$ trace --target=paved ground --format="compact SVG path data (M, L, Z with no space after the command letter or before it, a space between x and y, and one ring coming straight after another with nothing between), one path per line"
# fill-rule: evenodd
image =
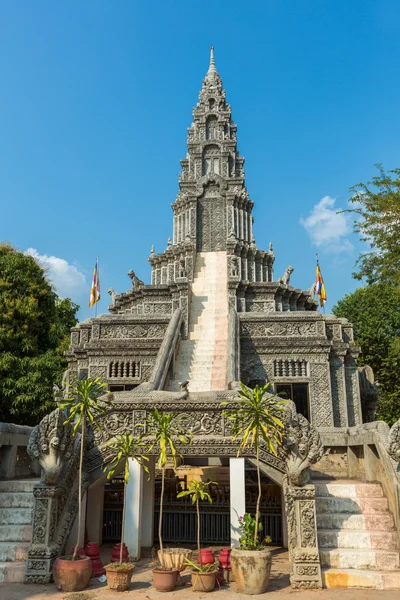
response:
M109 591L106 583L102 584L96 579L92 579L88 589L78 594L58 592L54 584L44 585L0 584L0 600L122 600L126 599L139 600L198 600L206 598L207 594L191 592L190 575L184 574L185 585L177 588L168 594L157 592L151 585L152 576L148 558L137 563L129 592L119 593ZM400 596L399 591L352 590L295 591L290 588L288 555L286 551L278 549L274 551L273 565L269 589L266 595L251 597L255 599L264 598L270 600L307 600L311 599L334 600L399 600ZM234 583L229 586L225 586L211 593L211 597L222 600L249 600L249 596L236 593Z

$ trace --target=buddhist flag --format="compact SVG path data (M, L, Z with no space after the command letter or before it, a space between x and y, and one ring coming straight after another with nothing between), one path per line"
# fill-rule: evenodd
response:
M89 307L91 307L100 300L100 286L99 275L98 262L98 258L96 258L96 262L93 274L92 284L90 292L90 296Z
M320 305L322 308L327 300L327 299L325 287L318 260L318 256L317 255L316 277L316 295L319 297Z

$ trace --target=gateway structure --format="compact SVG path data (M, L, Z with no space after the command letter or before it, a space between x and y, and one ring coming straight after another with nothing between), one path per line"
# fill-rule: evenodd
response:
M237 517L245 511L244 458L237 458L237 444L232 440L230 423L223 415L221 400L235 404L239 380L251 387L268 382L293 401L286 413L287 433L283 447L276 458L263 447L261 455L264 474L284 489L284 539L291 552L293 587L360 585L382 587L399 584L393 572L398 568L399 484L394 458L399 451L398 434L383 423L364 425L352 325L344 319L319 313L312 292L291 286L292 266L278 279L273 276L274 255L271 243L267 251L257 247L253 231L253 203L245 186L244 163L237 146L237 132L211 49L210 62L188 132L188 151L181 164L179 191L173 205L173 232L164 253L151 253L152 281L147 286L130 271L131 288L121 295L111 290L110 314L85 321L72 330L65 386L70 378L102 377L114 394L114 407L102 421L102 431L94 430L85 453L85 486L88 496L87 526L90 538L100 540L104 479L103 469L107 441L122 431L136 432L151 408L178 411L193 434L193 443L184 450L185 458L224 459L229 466L230 482L231 540L238 543ZM48 581L54 559L66 548L76 515L79 436L73 439L63 425L64 417L58 408L37 426L31 436L29 451L42 465L42 482L34 489L35 505L33 532L26 569L26 581ZM142 546L153 546L154 489L132 462L128 498L126 541L132 554L139 555ZM346 483L338 483L337 477L346 478ZM249 449L248 461L255 458Z

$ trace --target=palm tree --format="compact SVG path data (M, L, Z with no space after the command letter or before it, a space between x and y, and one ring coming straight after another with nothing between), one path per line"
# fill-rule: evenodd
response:
M66 410L69 415L63 424L65 425L73 423L73 430L72 435L75 436L80 426L81 429L81 439L79 469L78 500L78 538L77 543L74 549L72 560L76 559L78 549L81 537L82 517L82 484L83 454L84 450L86 419L100 430L102 430L97 419L106 413L112 404L108 398L104 397L107 384L103 382L100 377L93 379L89 378L84 380L73 380L72 384L68 386L65 397L59 404L59 407Z
M140 439L136 441L131 433L119 434L119 435L107 444L111 451L111 455L107 459L104 471L108 470L107 479L112 478L120 464L124 461L124 488L121 537L120 552L120 564L122 564L123 547L124 539L125 513L126 505L126 490L129 480L129 457L134 460L149 474L149 469L144 462L149 460L147 456L141 454L145 446L144 442Z
M277 447L281 445L283 424L280 418L284 408L285 400L279 400L279 395L269 393L270 382L263 386L256 385L254 389L247 388L244 384L240 382L239 403L235 406L222 414L232 421L232 435L234 440L240 439L238 455L247 447L253 447L256 454L257 477L258 483L258 493L256 511L254 537L254 543L257 543L259 527L259 519L261 495L261 477L259 455L261 441L265 443L272 454L277 455ZM221 405L226 405L230 402L222 402Z
M161 555L161 562L163 567L164 559L162 536L163 497L164 495L165 467L170 453L173 463L175 469L177 465L177 458L179 455L176 444L178 440L183 445L190 443L191 439L191 433L187 431L179 416L174 413L162 412L155 408L148 416L145 423L146 431L144 435L154 437L150 444L149 451L156 447L158 448L157 467L161 469L162 479L160 502L159 529L158 532Z
M212 504L212 499L210 493L205 489L212 485L219 485L215 482L206 482L193 480L189 482L186 490L184 490L178 493L177 498L189 496L192 498L192 503L196 504L197 520L197 540L198 552L200 564L200 570L202 567L202 560L200 544L200 521L199 500L205 500Z

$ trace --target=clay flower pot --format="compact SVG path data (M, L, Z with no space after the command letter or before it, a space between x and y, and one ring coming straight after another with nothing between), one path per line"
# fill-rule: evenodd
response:
M202 572L192 570L192 591L205 592L210 592L214 590L216 584L217 570Z
M133 572L135 565L131 563L111 563L105 567L108 587L111 590L121 592L128 590L132 577Z
M249 550L233 549L231 553L231 565L237 592L249 595L264 594L268 588L272 558L271 552L267 549L257 550Z
M153 577L153 583L155 588L159 591L163 592L167 592L171 591L175 588L179 571L176 569L162 570L164 569L152 569Z
M90 580L92 572L92 567L91 558L84 556L86 557L79 557L75 560L71 560L71 558L61 557L57 558L53 566L52 570L54 581L58 589L64 592L76 592L84 590L87 586Z

